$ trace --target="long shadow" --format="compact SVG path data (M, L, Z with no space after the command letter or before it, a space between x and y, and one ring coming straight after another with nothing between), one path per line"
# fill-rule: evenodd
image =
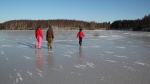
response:
M68 45L77 46L79 45L69 43L61 42L54 42L56 43Z
M35 49L34 45L35 46L36 45L31 43L25 42L26 43L17 42L18 44L28 46L30 48ZM48 47L41 46L41 48L46 48Z

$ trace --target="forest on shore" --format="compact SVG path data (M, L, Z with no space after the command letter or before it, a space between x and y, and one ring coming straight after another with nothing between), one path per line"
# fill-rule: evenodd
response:
M145 15L142 19L130 20L117 20L113 22L110 25L110 22L104 22L100 23L93 21L89 22L80 20L72 20L62 19L46 20L13 20L7 21L3 23L0 23L0 30L33 30L37 28L37 26L41 25L40 26L44 29L45 29L49 28L47 27L51 25L55 28L53 29L64 30L75 30L81 28L88 30L97 30L95 29L100 30L104 29L107 30L128 30L139 31L141 30L150 31L150 13L149 15Z

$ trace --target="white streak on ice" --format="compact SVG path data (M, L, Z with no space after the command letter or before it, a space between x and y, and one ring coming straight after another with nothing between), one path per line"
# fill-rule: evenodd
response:
M149 66L149 64L138 61L137 61L133 63L136 63L134 64L142 65Z
M126 34L130 34L128 33L123 33Z
M116 57L124 58L128 58L129 57L117 55L113 55Z
M7 58L6 56L6 60L10 60Z
M150 45L145 45L148 47L150 47Z
M105 60L105 61L112 62L117 62L115 61L109 60Z
M115 48L125 49L127 47L117 47Z
M17 47L20 48L28 47L29 46L21 45Z
M99 37L104 38L108 37L110 36L101 36Z
M8 45L3 45L0 47L12 47L14 46Z
M90 47L96 48L100 48L100 46L92 46Z
M72 72L71 71L72 74L79 75L80 77L81 74L76 73Z

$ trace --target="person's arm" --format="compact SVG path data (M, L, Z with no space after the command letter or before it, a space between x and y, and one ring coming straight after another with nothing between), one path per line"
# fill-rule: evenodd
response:
M52 29L52 39L54 39L54 33Z
M48 31L47 29L46 35L46 39L48 42Z
M43 40L43 35L42 30L41 28L39 32Z
M79 31L76 37L77 39L79 36Z
M83 37L85 37L84 31L83 33L82 31Z
M35 36L37 39L37 31L35 29Z

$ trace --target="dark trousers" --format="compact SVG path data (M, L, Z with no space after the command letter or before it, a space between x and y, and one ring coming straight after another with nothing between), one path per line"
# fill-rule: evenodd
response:
M81 47L82 43L82 37L79 37L79 44Z

